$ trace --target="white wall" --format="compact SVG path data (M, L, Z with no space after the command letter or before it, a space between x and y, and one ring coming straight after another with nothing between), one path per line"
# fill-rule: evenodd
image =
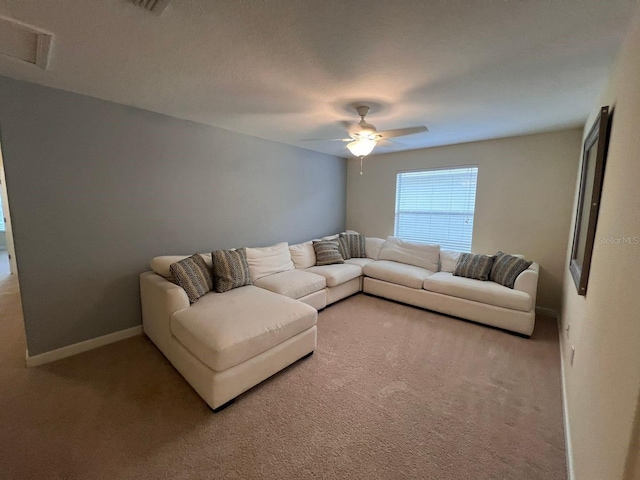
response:
M581 480L640 479L637 407L640 387L640 244L606 244L602 238L640 237L640 84L640 14L636 19L611 77L609 86L594 106L585 127L586 135L602 105L615 106L614 116L589 281L586 297L578 296L570 272L565 268L563 306L561 320L563 327L571 326L568 336L563 334L564 372L565 376L575 478ZM573 367L569 362L571 344L576 348ZM568 237L566 264L569 260L572 237ZM575 210L578 189L576 182L574 205Z
M473 252L492 254L499 250L521 254L540 263L541 271L538 292L538 305L556 310L560 308L566 244L572 209L573 192L578 168L575 159L579 154L582 133L580 129L562 131L373 156L365 159L364 175L359 175L359 159L350 159L348 163L347 188L347 226L366 235L384 237L393 234L394 226L396 175L398 171L448 166L475 164L479 166L473 239Z

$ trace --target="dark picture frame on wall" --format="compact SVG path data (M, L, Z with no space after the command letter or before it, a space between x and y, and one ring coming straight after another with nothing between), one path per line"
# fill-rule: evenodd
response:
M607 105L600 109L599 114L588 134L584 142L582 157L582 165L580 179L580 185L570 263L570 271L576 286L579 295L586 295L600 202L609 140L612 116Z

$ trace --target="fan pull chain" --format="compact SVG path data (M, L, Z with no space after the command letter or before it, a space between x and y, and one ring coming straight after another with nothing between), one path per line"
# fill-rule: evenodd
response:
M365 157L361 156L360 157L360 175L363 175L363 158Z

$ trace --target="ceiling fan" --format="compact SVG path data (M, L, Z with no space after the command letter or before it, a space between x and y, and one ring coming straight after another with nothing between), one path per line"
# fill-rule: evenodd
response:
M362 176L362 164L363 158L371 153L378 143L384 140L429 131L425 125L382 131L378 132L375 126L366 122L365 117L369 113L370 107L366 105L361 105L355 108L358 114L361 118L359 122L351 126L348 130L349 137L340 139L331 139L345 142L349 142L346 147L353 155L360 158L360 173Z

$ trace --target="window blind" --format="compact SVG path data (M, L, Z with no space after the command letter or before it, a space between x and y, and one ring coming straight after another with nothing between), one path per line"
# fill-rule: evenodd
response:
M467 252L471 251L478 166L468 166L466 167L444 168L397 173L397 182L394 235L403 239L416 242L439 244L443 249Z

